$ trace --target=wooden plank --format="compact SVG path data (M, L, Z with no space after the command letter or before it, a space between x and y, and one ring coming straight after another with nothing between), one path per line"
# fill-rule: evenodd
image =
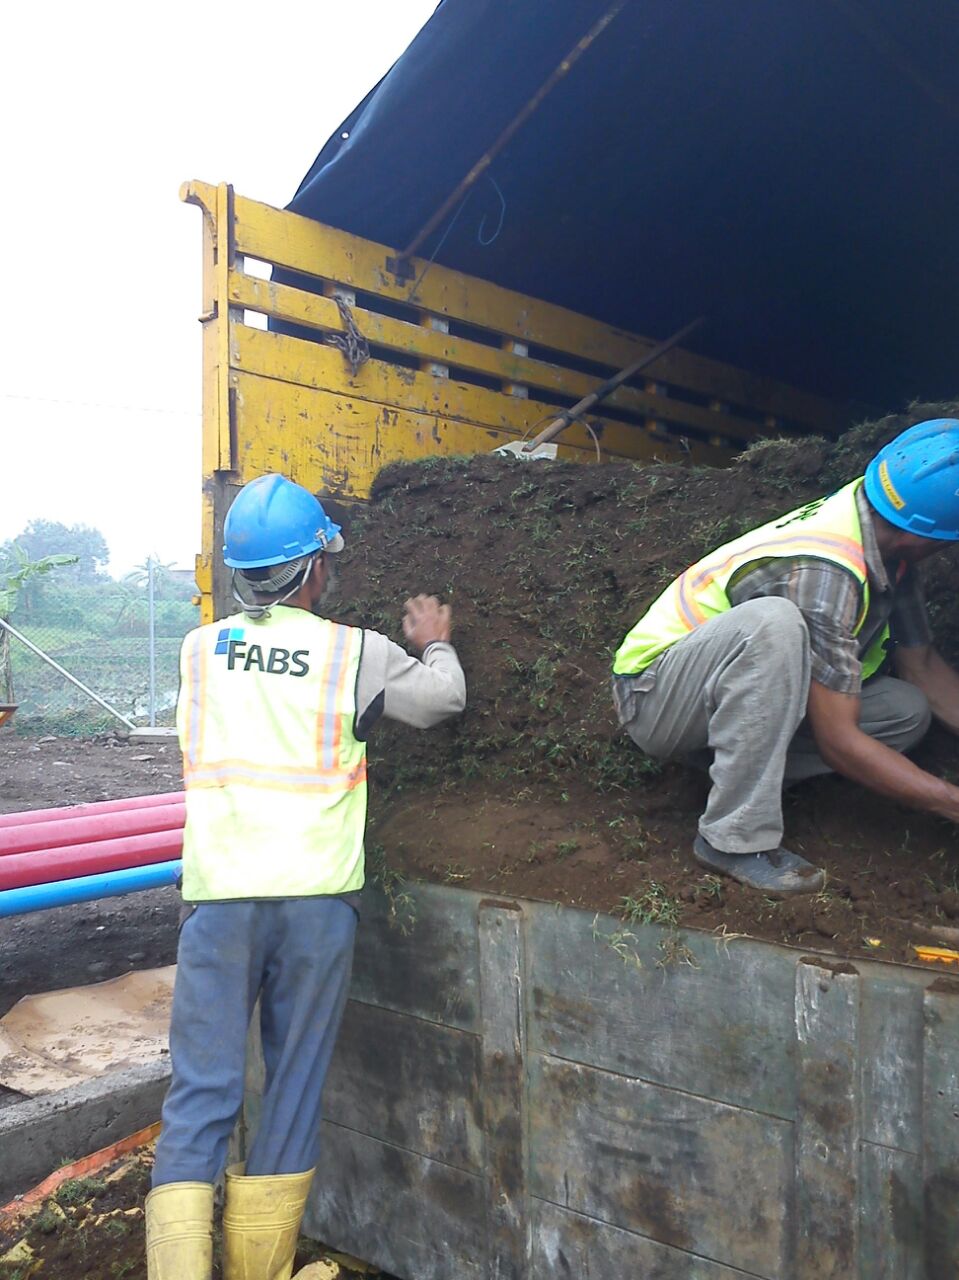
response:
M925 1275L936 1279L959 1276L959 981L940 977L926 990L924 1002L923 1101L923 1170Z
M511 341L508 348L498 348L456 336L436 328L404 321L356 306L353 317L369 344L431 363L440 368L452 367L501 379L509 386L532 387L579 400L599 386L603 379L517 353L513 348L524 346ZM261 312L282 321L316 329L320 333L342 333L340 313L331 299L234 272L230 279L230 297L236 304ZM605 405L640 416L657 415L665 425L677 423L742 442L752 441L765 432L764 423L679 400L671 403L663 392L642 391L626 386L606 398ZM353 381L343 366L341 356L335 388L363 386L363 372ZM277 378L284 375L269 365L253 370Z
M790 1123L622 1076L535 1054L530 1063L531 1195L651 1239L766 1278L788 1275L789 1229L788 1193L791 1185L792 1129Z
M860 1043L863 1137L866 1141L905 1151L919 1152L921 1144L921 1073L915 1067L921 1061L923 1030L923 986L909 975L883 971L878 976L864 977L860 1015Z
M484 1157L480 1109L480 1043L475 1035L349 1000L324 1092L324 1115L334 1123L477 1175L483 1173Z
M482 1109L486 1143L488 1280L528 1280L530 1263L527 1117L525 1075L525 969L522 910L517 904L482 902L479 911L479 938L482 1026Z
M352 1254L395 1275L424 1280L486 1280L485 1180L326 1122L322 1125L322 1153L304 1218L303 1232L338 1250Z
M793 1023L794 955L747 939L724 944L694 931L681 936L688 955L669 964L661 947L669 932L653 926L625 929L621 920L533 904L530 929L531 1048L791 1120L795 1114L795 1036Z
M409 412L432 414L523 435L539 421L556 416L556 406L540 399L512 397L491 389L456 380L455 376L441 378L379 360L369 360L350 379L340 353L330 347L238 324L232 329L231 347L233 366L245 372L300 387L331 391ZM650 408L658 418L667 419L671 429L679 435L694 427L715 434L718 428L710 412L677 400L663 400ZM653 439L640 427L617 423L600 412L589 416L604 422L603 446L608 453L617 452L610 439L612 433L641 451L643 441ZM667 442L666 452L679 459L685 454L678 438ZM724 464L729 462L728 452L716 450L713 457ZM577 429L571 426L563 436L575 441ZM284 395L284 387L274 385L274 395ZM633 397L653 400L644 393L632 392ZM755 435L749 427L748 440ZM699 442L699 449L710 448Z
M533 1199L533 1280L620 1280L740 1280L753 1274L707 1260L683 1250L676 1249L561 1207Z
M390 461L414 461L423 457L484 452L521 437L522 432L494 429L437 415L418 414L339 393L314 390L243 374L235 374L238 446L235 477L242 482L268 471L280 471L309 487L344 496L367 497L374 477ZM643 450L630 456L679 461L675 448L636 431L631 436ZM583 447L564 445L559 452L563 458L586 460L594 455ZM694 462L715 458L717 451L694 445L685 457ZM621 428L606 435L612 454L630 428ZM571 430L574 442L589 437ZM531 403L516 399L516 405Z
M322 391L235 372L238 450L236 464L240 472L250 451L269 456L308 459L319 447L329 474L325 487L365 497L378 471L390 461L408 461L435 455L483 452L528 435L528 427L493 427L449 416L445 411L419 412L355 396L349 391ZM641 429L605 421L603 443L606 455L638 461L660 460L679 464L726 465L730 459L727 451L691 441L685 450L680 438L656 436ZM587 431L577 424L567 430L559 444L559 457L592 465L596 452ZM533 402L515 399L517 406Z
M859 1264L859 1149L860 1137L857 1048L860 976L851 965L801 961L796 968L796 1014L798 1102L796 1137L796 1280L849 1280Z
M398 892L409 894L409 906L401 904L395 917L388 900L372 884L364 891L354 959L351 993L352 999L465 1031L479 1030L479 967L476 925L477 895L436 886L403 886Z
M861 1200L859 1218L865 1229L861 1232L859 1270L855 1274L866 1280L924 1280L922 1236L922 1175L921 1158L917 1155L863 1142L861 1154Z
M237 251L292 270L403 302L537 345L568 352L618 368L630 364L655 345L655 340L636 336L578 314L433 263L423 276L424 260L411 259L416 285L399 284L384 267L390 248L364 240L306 218L237 196L235 201ZM830 432L848 424L848 415L842 408L821 397L676 348L655 365L655 377L711 397ZM192 181L183 188L184 197L209 208L215 190L207 184Z

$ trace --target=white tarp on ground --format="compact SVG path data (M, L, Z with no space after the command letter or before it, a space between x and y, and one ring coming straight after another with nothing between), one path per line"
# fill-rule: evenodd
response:
M103 983L24 997L0 1021L0 1085L29 1096L51 1093L117 1069L150 1062L168 1051L168 1031L176 966L136 972Z

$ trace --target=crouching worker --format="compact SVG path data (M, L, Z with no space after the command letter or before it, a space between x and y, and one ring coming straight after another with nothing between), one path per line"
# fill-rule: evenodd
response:
M712 785L692 851L700 865L772 895L819 891L824 873L783 846L782 783L834 771L902 803L959 822L959 789L925 772L900 754L920 742L933 715L959 733L959 677L933 649L915 564L959 539L959 420L944 419L919 423L881 450L861 477L828 496L747 533L688 568L652 605L621 644L614 663L614 697L621 722L640 749L659 759L706 756ZM892 647L897 677L878 673Z
M214 1183L224 1168L228 1143L242 1100L247 1029L257 997L266 1073L260 1123L244 1165L227 1168L223 1252L225 1280L286 1280L291 1275L299 1226L318 1155L321 1092L346 1000L360 890L365 882L363 845L367 802L365 739L381 715L424 729L464 709L465 679L451 641L451 610L425 595L406 601L403 630L414 657L380 634L334 623L317 614L344 540L314 495L280 475L266 475L243 487L226 517L224 555L241 613L191 632L183 642L177 722L184 759L187 815L183 853L183 898L193 909L181 927L170 1037L172 1081L164 1106L146 1218L149 1280L210 1280Z

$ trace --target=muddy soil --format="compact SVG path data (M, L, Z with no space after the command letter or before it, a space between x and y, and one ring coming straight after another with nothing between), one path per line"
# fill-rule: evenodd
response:
M149 1189L152 1149L120 1158L91 1175L64 1182L28 1216L0 1215L0 1280L22 1280L35 1274L67 1280L147 1280L144 1250L144 1201ZM372 1275L391 1280L385 1273L343 1265L322 1245L301 1236L293 1273L313 1262L326 1261L323 1274L331 1280L345 1280L358 1275ZM220 1280L222 1273L219 1242L221 1209L216 1209L213 1280ZM13 1250L11 1261L2 1261Z
M834 776L797 786L785 799L787 841L829 872L825 891L816 898L781 904L701 873L688 853L706 793L706 777L680 765L663 765L644 757L618 729L608 689L612 653L645 606L681 570L711 548L858 475L879 445L924 417L954 416L959 405L927 405L854 429L836 446L824 440L763 442L724 472L671 465L523 463L498 458L438 459L385 469L375 484L373 501L353 515L335 615L397 637L401 601L412 591L434 592L454 605L457 645L467 674L471 704L462 719L426 734L383 724L371 744L373 790L371 840L399 870L415 877L623 913L632 919L746 934L824 950L913 961L912 943L959 939L959 864L956 829L948 823L906 810ZM939 647L952 661L959 657L959 561L950 549L925 566L927 595ZM956 741L936 730L916 756L928 769L953 780L959 776Z

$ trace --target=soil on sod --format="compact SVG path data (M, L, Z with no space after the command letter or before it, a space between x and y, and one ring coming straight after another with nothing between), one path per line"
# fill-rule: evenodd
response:
M691 860L690 847L708 787L706 777L684 766L646 759L620 731L612 709L608 681L612 653L648 602L688 563L739 533L836 487L859 473L879 446L916 420L959 412L954 405L917 405L912 413L861 425L835 445L823 440L763 442L725 471L669 465L526 463L491 456L433 460L385 469L375 484L372 503L352 512L335 616L400 637L397 623L402 600L412 592L432 592L453 604L457 645L469 682L469 707L463 718L425 734L384 723L372 734L371 854L413 877L623 913L630 919L740 933L838 952L914 961L912 944L959 927L959 863L954 825L901 808L841 778L829 777L798 786L785 797L786 841L829 872L826 889L816 898L779 903L702 873ZM926 589L939 648L952 660L959 658L959 563L948 548L925 567ZM950 781L958 778L955 738L935 729L915 758Z
M35 1275L65 1280L147 1280L144 1244L144 1200L149 1190L152 1148L141 1153L122 1157L93 1176L67 1180L29 1216L0 1217L0 1280L24 1280ZM319 1259L336 1260L322 1245L301 1236L293 1273ZM221 1208L215 1211L213 1280L221 1280ZM334 1264L329 1272L346 1280L357 1274L373 1274L391 1280L384 1272L353 1270L349 1265Z

